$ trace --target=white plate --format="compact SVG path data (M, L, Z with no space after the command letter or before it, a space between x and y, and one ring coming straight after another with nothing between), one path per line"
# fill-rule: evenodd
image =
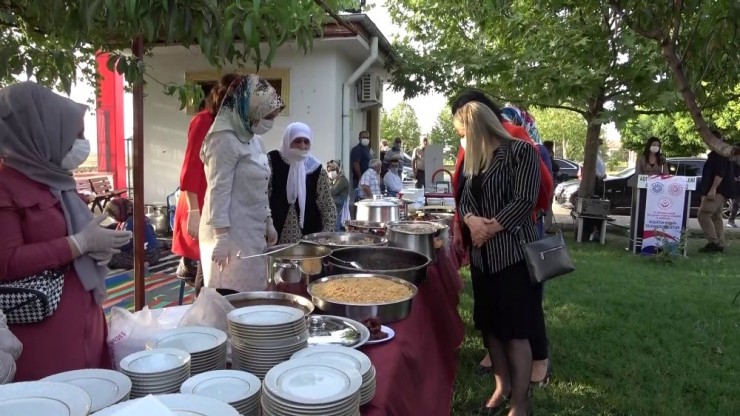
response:
M92 404L91 411L93 412L117 403L130 393L132 386L131 380L125 375L116 371L104 369L85 369L61 373L44 378L42 381L61 382L71 384L81 388L87 392L92 399Z
M239 416L239 413L231 406L218 400L207 397L193 395L179 394L168 394L164 395L157 395L156 398L170 410L178 416ZM131 404L131 402L125 402L107 408L94 414L93 416L112 416L117 412Z
M87 416L92 406L92 400L88 393L80 387L65 383L44 381L36 381L34 382L21 382L8 384L0 386L0 415L57 416Z
M180 327L164 331L153 338L147 345L153 349L158 348L170 348L179 349L191 353L197 353L211 350L226 342L228 336L222 331L214 328L204 327Z
M317 358L322 360L327 359L335 360L350 366L362 375L364 375L371 370L372 364L369 358L363 353L352 348L334 345L323 345L321 346L313 346L299 351L292 356L291 359L310 358Z
M357 393L362 384L362 377L357 371L332 361L315 358L316 359L299 359L287 361L273 367L266 375L264 386L281 399L300 404L324 404L339 401Z
M167 372L184 366L190 362L190 354L182 350L167 348L159 348L157 349L142 351L132 354L122 359L120 365L122 370L129 373L150 374Z
M377 344L389 341L390 340L395 337L395 332L392 328L382 325L381 327L381 331L387 333L388 335L386 338L378 340L370 340L370 339L365 343L370 345L374 344Z
M189 378L181 387L181 393L186 394L193 394L201 396L210 397L228 403L235 403L246 400L260 392L261 382L258 377L243 371L225 370L208 372Z
M228 313L227 319L238 325L249 326L280 326L292 323L296 321L304 318L304 312L299 309L285 306L275 305L263 305L240 308Z

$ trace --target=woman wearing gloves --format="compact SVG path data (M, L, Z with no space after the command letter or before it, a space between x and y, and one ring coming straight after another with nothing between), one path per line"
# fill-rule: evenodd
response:
M202 147L201 158L204 164L207 182L207 188L199 230L200 250L205 286L242 292L266 289L266 260L262 257L241 260L236 258L237 252L245 256L264 252L267 245L274 245L277 241L277 234L273 226L268 197L268 183L271 174L261 135L271 130L274 119L285 106L274 89L265 79L253 74L243 76L232 83Z
M84 368L111 368L106 341L106 323L101 305L106 297L105 278L108 270L105 265L117 248L129 242L132 234L127 231L108 230L100 226L104 216L94 217L76 191L76 182L71 173L88 158L91 144L83 137L85 107L32 82L24 82L0 89L0 217L0 284L18 280L50 270L67 267L60 302L54 313L39 323L10 325L10 329L23 344L23 353L17 362L16 381L35 380L55 373Z
M272 172L272 179L270 185L270 206L278 234L280 244L291 244L299 241L303 235L321 232L332 232L336 227L336 207L332 198L330 180L320 161L310 154L312 135L310 127L304 123L296 122L287 126L281 149L272 151L268 155Z
M182 257L177 273L180 278L195 278L194 285L197 295L203 283L202 268L200 263L195 271L192 263L200 260L200 251L198 241L198 233L207 184L203 163L200 157L200 151L205 138L216 116L229 87L239 76L235 74L225 74L211 90L204 110L196 114L191 121L188 130L186 150L180 176L180 195L178 200L173 231L172 252Z

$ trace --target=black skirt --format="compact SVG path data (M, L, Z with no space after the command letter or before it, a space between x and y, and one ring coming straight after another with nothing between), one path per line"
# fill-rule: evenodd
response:
M542 286L538 284L532 284L526 263L522 261L507 267L496 273L492 273L481 270L475 266L471 266L471 271L474 299L474 310L473 317L476 329L480 330L484 336L493 336L502 341L506 341L514 339L529 339L543 330L545 324L542 303Z

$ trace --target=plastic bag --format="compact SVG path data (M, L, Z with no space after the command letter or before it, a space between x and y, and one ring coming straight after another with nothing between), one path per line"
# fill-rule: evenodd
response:
M122 359L129 355L146 349L146 342L152 339L156 333L164 329L148 307L146 307L134 315L125 309L118 307L114 307L111 312L108 336L107 340L112 361L116 369L120 371L120 363Z
M228 333L228 329L226 316L230 312L235 309L233 305L221 295L214 288L203 288L193 304L190 308L183 316L178 326L200 326L216 328Z

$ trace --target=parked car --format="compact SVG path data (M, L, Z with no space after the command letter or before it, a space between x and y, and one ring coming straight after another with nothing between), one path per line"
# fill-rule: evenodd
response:
M559 167L559 171L555 178L556 182L562 183L572 179L575 179L579 177L581 167L579 163L567 159L559 158L554 158L554 160Z
M595 195L604 196L611 201L611 210L613 214L625 213L629 216L631 209L632 189L629 185L635 173L634 168L628 168L612 176L607 177L604 181L604 189L595 189ZM667 158L668 171L671 175L697 177L697 189L701 188L701 173L707 159L691 157ZM555 199L558 204L567 208L574 208L580 185L580 180L575 179L559 184L555 192ZM695 214L701 202L701 196L699 192L691 192L691 212ZM729 216L730 208L730 200L722 213L725 217Z

